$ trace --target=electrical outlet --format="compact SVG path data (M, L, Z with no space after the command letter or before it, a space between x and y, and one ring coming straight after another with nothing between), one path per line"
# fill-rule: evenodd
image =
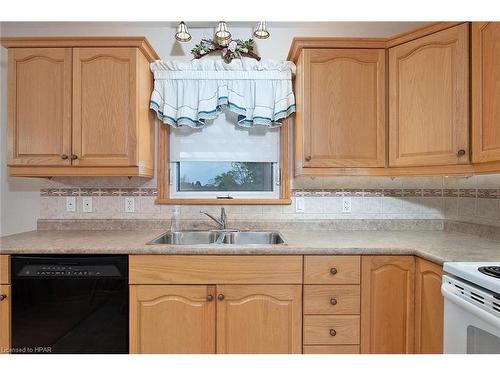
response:
M304 197L296 197L295 202L295 212L298 213L304 213L305 209L305 202Z
M125 200L125 212L130 213L136 212L135 211L135 199L132 197L126 197Z
M92 197L83 197L82 202L82 211L86 213L88 213L92 212L93 208L92 207Z
M351 213L352 209L352 202L350 197L344 197L342 200L342 212L345 213Z
M72 196L70 197L66 197L66 211L69 212L76 212L76 197Z

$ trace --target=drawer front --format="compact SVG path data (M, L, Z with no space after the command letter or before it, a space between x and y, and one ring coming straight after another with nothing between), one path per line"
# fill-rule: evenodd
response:
M360 314L360 285L304 285L304 314L335 314L351 315Z
M304 284L360 284L360 256L304 256Z
M0 284L10 284L10 256L8 255L0 255Z
M303 347L303 353L306 354L360 354L360 345L309 345Z
M302 284L302 256L215 256L207 255L203 256L151 255L130 255L129 260L129 284L136 284Z
M358 345L360 342L360 316L318 316L306 315L304 318L304 345L334 345L338 344L345 345Z

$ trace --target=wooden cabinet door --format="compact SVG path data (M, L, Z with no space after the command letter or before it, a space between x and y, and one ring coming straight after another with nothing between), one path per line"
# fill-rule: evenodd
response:
M297 136L298 149L303 151L303 155L297 155L302 162L303 167L381 167L385 166L386 117L385 112L385 49L305 49L302 53L299 65L301 76L297 91L298 99Z
M500 99L500 22L473 22L472 27L472 107L472 155L474 163L500 161L500 107L499 103Z
M0 285L0 350L0 354L7 354L10 348L11 332L11 289L10 285Z
M73 48L73 154L78 158L73 161L73 165L86 166L133 166L137 164L136 138L137 118L137 57L138 51L134 48Z
M302 289L300 285L217 285L217 353L302 353L302 303L301 299Z
M9 50L8 59L8 165L28 165L50 166L67 165L71 163L69 156L71 152L71 58L71 48L14 48Z
M413 353L414 349L414 256L362 256L361 302L361 352L365 354L375 353L380 354L392 354Z
M468 132L468 60L468 24L463 24L393 47L389 51L389 166L423 166L464 164L469 162Z
M214 286L178 286L156 285L131 285L130 290L130 353L189 353L196 354L215 353L215 315L216 307Z
M441 293L441 287L443 270L441 266L417 257L416 262L415 308L415 353L420 354L443 354L443 332L444 304L443 297Z

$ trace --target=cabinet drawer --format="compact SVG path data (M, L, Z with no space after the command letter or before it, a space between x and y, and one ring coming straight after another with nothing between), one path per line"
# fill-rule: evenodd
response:
M304 344L307 345L323 344L332 345L338 344L347 345L356 345L360 343L360 316L316 316L306 315L304 318Z
M0 284L10 284L10 256L8 255L0 255Z
M304 314L360 314L360 285L304 285Z
M360 354L360 345L307 345L309 346L304 346L303 351L304 354Z
M187 255L183 256L171 255L130 255L129 260L129 284L136 284L302 284L302 256L212 256L208 255L196 256Z
M360 256L304 256L304 284L360 284Z

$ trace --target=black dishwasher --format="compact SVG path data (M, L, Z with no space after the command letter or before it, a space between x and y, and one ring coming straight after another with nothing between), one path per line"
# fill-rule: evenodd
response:
M101 255L97 256L75 256L71 255L55 256L37 256L11 256L12 278L12 353L40 353L96 354L128 353L128 256Z

